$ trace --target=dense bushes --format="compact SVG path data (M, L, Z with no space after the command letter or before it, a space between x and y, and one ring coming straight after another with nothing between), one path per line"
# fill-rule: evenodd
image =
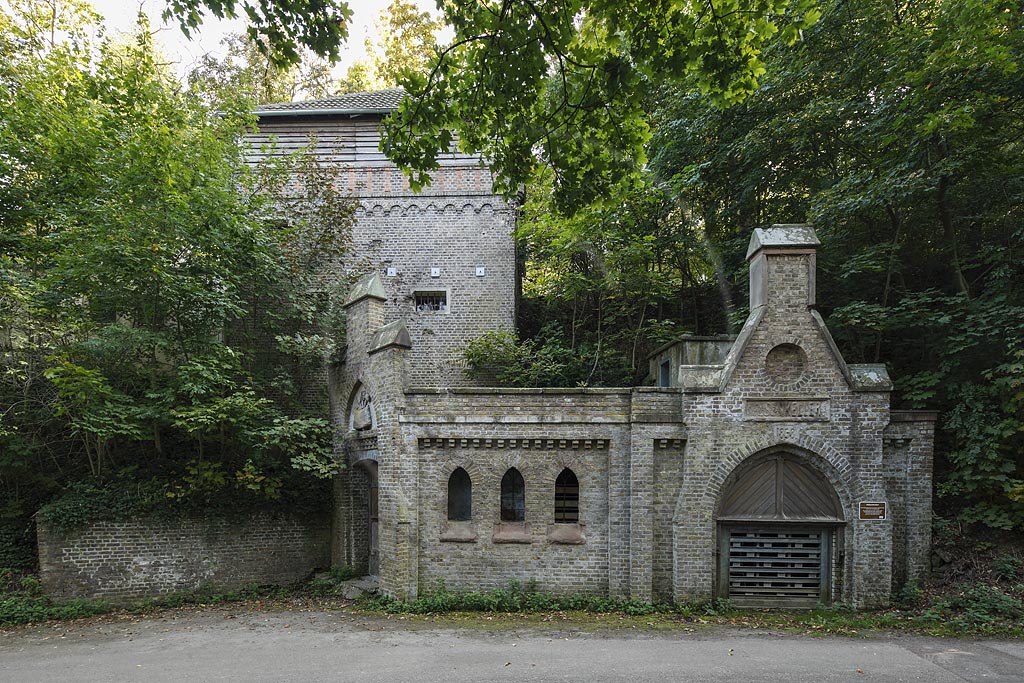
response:
M637 616L653 614L676 614L687 616L698 614L715 615L731 609L728 600L716 599L693 604L674 605L667 603L652 603L640 600L609 598L586 593L565 595L557 595L540 591L532 584L511 583L505 588L486 591L458 592L448 590L442 581L435 588L410 601L400 601L383 597L364 603L367 607L391 613L425 614L451 612L481 612L510 613L564 611L578 611L598 613L621 613Z
M334 473L331 429L322 406L324 389L307 386L344 340L343 320L338 308L346 283L328 266L346 250L354 205L332 183L338 169L320 167L309 155L297 154L253 167L247 164L243 138L254 121L246 103L214 111L172 77L156 52L144 24L129 41L96 43L97 17L74 2L53 15L44 4L22 3L0 10L0 306L0 521L0 552L22 565L30 516L52 500L45 514L62 526L147 512L321 504L328 496L315 479Z

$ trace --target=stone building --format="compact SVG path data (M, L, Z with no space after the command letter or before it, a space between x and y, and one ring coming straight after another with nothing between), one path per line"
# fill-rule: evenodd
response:
M330 375L331 411L347 467L336 481L332 561L378 575L384 592L408 599L442 581L454 590L502 587L510 581L533 582L542 590L677 601L723 595L742 605L809 606L840 601L864 607L883 605L901 584L925 572L930 533L933 414L890 410L891 383L883 365L847 365L815 308L815 232L807 225L782 225L754 230L749 247L751 315L737 337L688 338L660 350L650 359L656 386L615 389L562 388L500 389L474 386L463 377L460 358L466 342L493 328L514 326L517 287L512 207L491 193L490 175L476 158L449 153L424 193L412 193L399 171L378 152L378 123L396 105L397 91L262 107L258 136L275 136L280 150L304 144L313 136L318 155L346 166L342 181L361 201L353 239L363 277L349 294L347 357Z

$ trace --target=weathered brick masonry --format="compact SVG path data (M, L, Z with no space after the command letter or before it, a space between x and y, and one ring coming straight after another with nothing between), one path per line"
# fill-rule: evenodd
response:
M330 370L327 385L338 456L348 465L335 482L331 562L378 574L383 592L408 599L440 582L457 589L499 588L510 581L534 582L544 590L675 601L723 596L742 604L804 606L840 601L864 607L884 605L905 582L924 574L930 540L933 414L890 411L891 383L883 365L847 365L816 310L815 269L817 238L810 226L782 225L753 231L750 246L750 316L737 337L689 338L661 349L650 359L657 388L508 390L475 386L462 373L462 352L470 339L515 322L516 268L512 207L490 193L490 175L477 158L446 154L425 193L416 194L378 150L380 120L397 102L398 92L386 92L267 107L252 140L278 144L253 156L291 151L309 142L323 161L345 165L341 181L361 202L354 231L355 253L335 268L362 276L345 303L348 318L345 360ZM64 575L47 578L50 584L89 587L89 575L106 572L114 595L159 578L172 591L207 575L204 568L161 570L179 560L151 563L138 528L122 524L66 545L44 542L49 558L63 552ZM257 560L260 546L313 559L315 550L252 536L252 547L237 548L227 532L210 536L200 555L223 543L229 555ZM286 571L266 566L261 579L301 573L299 560ZM110 546L117 560L108 565L96 554ZM168 544L194 547L174 534Z
M378 122L398 101L392 91L263 109L258 141L273 137L285 151L313 139L321 159L345 165L341 184L360 199L354 255L344 267L366 274L348 299L348 344L345 362L332 373L330 391L339 455L350 465L337 480L332 560L379 574L383 591L407 598L442 581L451 588L474 589L530 581L547 590L678 600L723 595L748 604L810 604L840 600L863 606L884 605L893 591L925 570L929 535L933 415L889 412L890 381L883 366L846 365L815 308L815 233L808 226L779 226L754 232L748 256L751 272L751 316L737 337L691 338L660 350L650 361L658 388L501 390L473 386L460 370L464 344L488 330L513 326L515 305L515 256L512 208L490 193L490 176L477 159L454 153L444 156L427 192L416 195L378 150ZM568 469L575 477L570 493L556 501L555 480ZM463 502L462 513L449 509L449 493ZM568 521L560 511L567 495L573 512Z
M754 232L749 255L752 273L751 317L720 364L679 366L667 388L514 390L412 386L407 364L417 341L400 320L388 322L378 273L358 285L349 303L351 335L347 365L353 390L374 406L375 422L361 432L349 432L351 462L373 461L379 477L379 568L382 588L390 594L409 597L439 582L460 589L500 587L510 581L535 582L541 589L678 601L722 594L745 604L800 605L843 601L862 606L885 605L895 588L923 573L928 549L933 415L889 412L890 381L883 366L847 366L814 307L814 232L808 226L779 226ZM569 525L555 523L554 479L567 467L579 478L579 520ZM457 467L466 471L472 483L472 516L469 520L448 518L448 481ZM523 476L525 516L520 522L501 519L501 480L512 467ZM365 522L352 507L339 513L337 531L341 539L351 538ZM748 486L750 503L740 516L721 510L726 493ZM334 559L363 566L353 544L344 542ZM778 461L778 474L752 483L748 472ZM865 514L861 505L883 506L882 514Z
M98 597L118 602L201 588L229 590L256 584L291 584L307 578L315 569L328 567L331 529L329 518L305 519L256 515L246 520L196 519L164 523L140 521L126 522L99 522L79 531L59 532L41 522L38 526L41 579L48 594L60 597Z

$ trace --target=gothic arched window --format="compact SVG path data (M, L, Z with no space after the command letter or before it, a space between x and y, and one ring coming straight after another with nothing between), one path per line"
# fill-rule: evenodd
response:
M457 467L450 476L448 482L448 520L453 521L469 521L472 516L472 482L466 470L461 467Z
M559 523L579 523L579 484L576 476L571 469L565 468L558 476L555 485L554 522Z
M523 522L525 518L525 482L519 471L515 468L510 468L503 477L501 483L501 508L500 515L501 521L514 522Z

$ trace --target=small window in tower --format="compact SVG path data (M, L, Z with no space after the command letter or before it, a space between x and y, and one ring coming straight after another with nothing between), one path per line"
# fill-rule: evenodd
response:
M448 312L447 291L418 291L414 293L415 310L418 312Z
M559 523L579 523L579 484L576 476L571 469L565 468L558 476L555 483L555 493L554 522Z

